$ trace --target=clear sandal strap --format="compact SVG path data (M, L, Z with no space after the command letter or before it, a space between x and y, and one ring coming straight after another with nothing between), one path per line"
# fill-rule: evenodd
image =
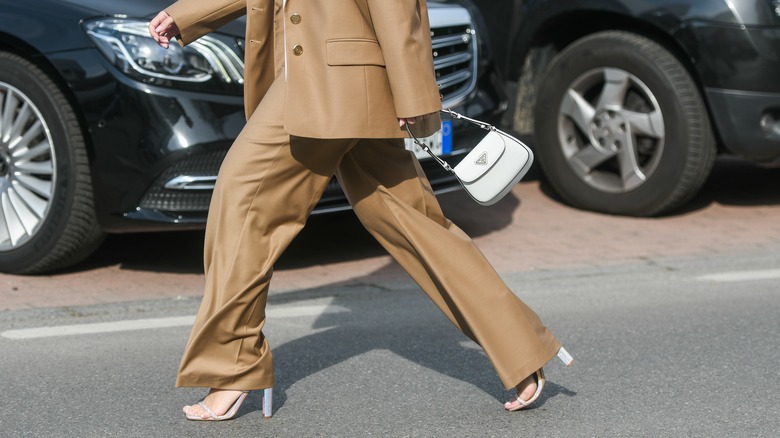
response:
M202 401L197 404L199 405L208 413L211 418L216 419L219 417Z

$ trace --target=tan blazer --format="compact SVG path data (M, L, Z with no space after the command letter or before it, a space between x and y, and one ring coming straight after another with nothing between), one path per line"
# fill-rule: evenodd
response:
M245 63L245 108L248 119L277 75L286 75L285 128L291 135L319 138L390 138L406 136L399 127L397 118L413 117L436 112L442 107L434 75L426 0L179 0L165 10L180 28L179 41L185 45L246 13L247 19ZM414 133L421 136L433 134L441 125L437 115L417 125Z

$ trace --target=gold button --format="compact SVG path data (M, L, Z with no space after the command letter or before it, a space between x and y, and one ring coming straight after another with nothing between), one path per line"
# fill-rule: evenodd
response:
M299 24L301 21L301 15L298 13L293 13L290 17L291 22L294 24Z
M303 50L302 46L298 45L295 45L293 48L293 54L297 56L301 55L303 51Z

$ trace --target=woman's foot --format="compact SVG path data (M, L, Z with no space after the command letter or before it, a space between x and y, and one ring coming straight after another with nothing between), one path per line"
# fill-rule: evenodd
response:
M184 414L190 419L201 419L205 420L216 419L220 419L235 407L237 408L241 405L235 406L240 398L246 394L246 391L218 389L212 388L204 399L198 404L183 407Z
M531 404L539 397L544 385L544 374L542 368L525 379L516 386L516 395L509 401L504 404L505 409L511 411L516 411L524 408Z

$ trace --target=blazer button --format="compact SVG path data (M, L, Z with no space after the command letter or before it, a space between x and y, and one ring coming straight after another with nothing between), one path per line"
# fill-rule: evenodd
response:
M292 15L291 13L290 19L293 24L299 24L301 21L301 15L298 13L293 13Z
M303 50L302 46L300 45L295 45L292 50L294 55L298 56L302 54Z

